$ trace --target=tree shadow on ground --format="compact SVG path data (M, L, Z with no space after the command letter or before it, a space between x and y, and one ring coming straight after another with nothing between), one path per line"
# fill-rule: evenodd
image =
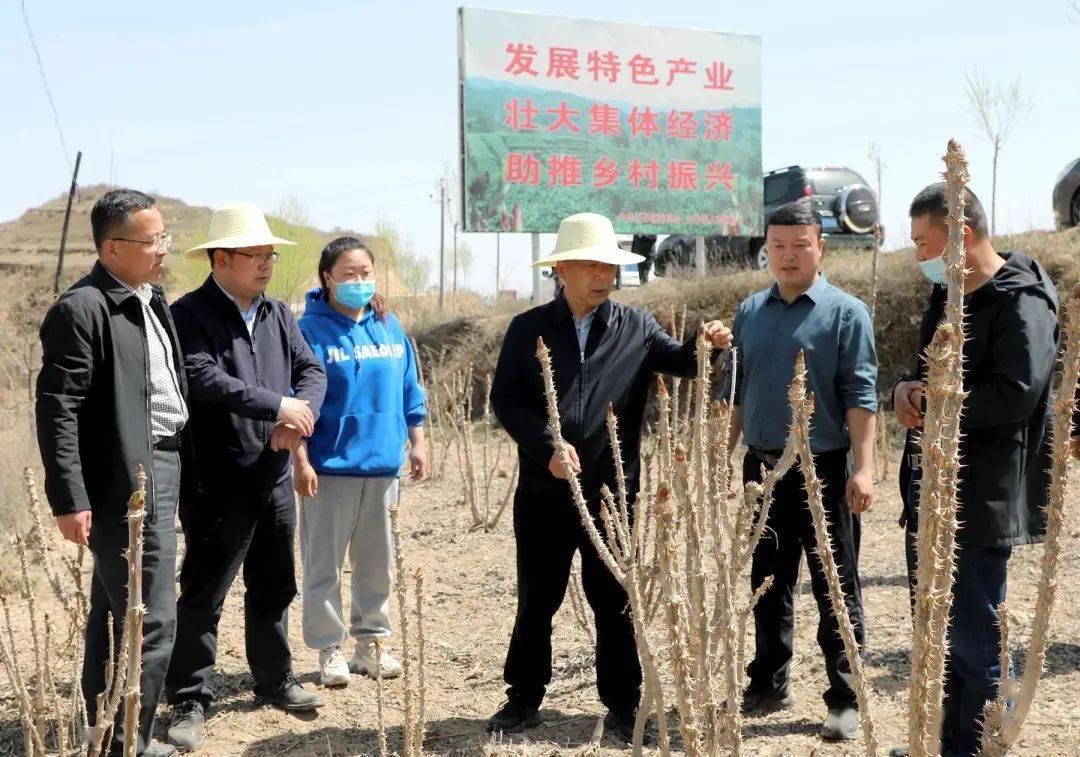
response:
M801 719L776 722L743 721L743 736L746 740L758 738L772 738L795 735L803 735L818 736L822 724L806 718Z
M1072 643L1058 642L1051 642L1047 649L1044 676L1049 677L1068 674L1080 671L1080 645ZM1018 673L1023 671L1026 664L1028 638L1023 641L1024 646L1019 649L1014 648L1014 656L1013 663Z
M864 663L869 667L882 668L885 672L871 677L871 683L877 690L893 693L906 690L910 674L910 647L902 647L890 649L870 649L864 655ZM1080 671L1080 644L1061 642L1053 642L1048 645L1043 677L1048 678ZM1024 638L1022 647L1018 648L1014 647L1013 663L1017 674L1021 674L1026 666L1027 647L1028 639Z
M379 754L379 735L376 728L366 727L354 728L328 726L301 734L293 733L277 734L250 745L242 752L247 757L264 757L283 754L302 755L347 755ZM576 748L592 743L595 738L598 716L590 713L572 715L553 709L541 709L543 721L540 725L522 732L496 738L496 742L504 745L527 744L538 746L545 744L560 748ZM431 721L427 725L425 737L425 751L446 755L479 755L494 738L486 732L487 718L450 717ZM386 729L388 752L401 753L404 734L401 726L395 725ZM604 737L604 745L615 746L609 737Z

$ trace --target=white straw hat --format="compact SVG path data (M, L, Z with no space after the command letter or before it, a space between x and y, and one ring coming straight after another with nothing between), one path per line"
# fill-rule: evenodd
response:
M634 264L642 262L645 258L640 255L623 250L618 245L611 221L605 216L594 213L579 213L568 217L561 221L554 250L546 257L533 264L533 268L550 267L561 261L578 260L587 260L616 265Z
M270 245L293 245L297 243L273 236L263 213L255 204L247 202L233 202L220 206L213 211L210 222L208 235L211 240L185 251L185 257L196 258L199 251L211 249L237 249Z

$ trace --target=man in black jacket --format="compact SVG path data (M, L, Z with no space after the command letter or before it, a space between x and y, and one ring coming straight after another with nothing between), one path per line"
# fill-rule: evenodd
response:
M254 677L256 698L288 710L310 710L322 704L322 698L303 689L293 675L287 635L287 609L296 594L294 558L295 512L289 452L301 436L310 435L326 389L325 372L305 341L288 306L264 296L278 254L272 246L291 243L272 235L260 210L249 203L233 203L214 210L210 226L211 241L187 252L189 257L208 253L213 271L201 287L179 299L173 306L190 387L193 458L186 470L180 515L187 547L181 570L176 648L166 687L173 712L168 741L185 751L201 745L205 716L214 696L210 683L216 656L218 623L227 592L241 566L244 570L246 654Z
M504 670L508 701L488 722L490 731L514 731L537 723L539 706L551 677L551 621L564 597L575 551L581 551L583 589L596 617L597 688L608 713L604 724L629 743L640 698L641 673L625 591L603 564L589 540L569 493L569 472L561 465L548 424L544 391L536 351L537 337L542 337L551 354L563 432L591 511L598 514L601 485L617 490L614 461L605 423L609 405L618 417L629 502L639 490L640 436L651 373L660 371L691 378L696 373L696 333L683 345L673 340L647 311L609 301L618 265L640 262L641 256L618 249L609 219L586 212L562 221L554 253L535 266L555 266L564 288L554 301L514 317L505 336L492 385L491 403L500 422L518 446L520 477L514 500L514 526L517 550L518 610ZM718 320L700 327L716 348L729 348L732 334Z
M141 464L147 476L142 586L144 606L140 708L137 752L142 755L175 755L175 749L150 741L156 708L161 695L175 635L175 515L180 481L179 436L187 421L186 386L175 328L158 281L162 275L171 241L154 199L138 191L113 189L96 202L90 217L98 258L90 273L67 290L47 313L40 330L43 358L37 382L36 411L38 440L45 473L45 493L64 539L90 547L94 563L81 685L91 726L96 720L96 696L104 690L106 663L110 659L108 613L112 614L117 645L127 600L127 564L122 554L128 544L126 517L128 499L137 487L136 469ZM109 753L121 754L124 736L121 716L114 731Z
M1043 540L1049 477L1049 395L1058 342L1058 297L1048 274L1035 260L1019 252L997 253L988 234L985 210L973 193L965 189L965 238L967 275L965 282L964 404L961 427L958 543L942 733L942 754L951 757L978 754L984 703L995 696L1000 673L997 605L1005 600L1008 561L1013 547ZM919 354L923 354L943 316L947 293L943 253L947 242L945 183L925 187L914 199L909 210L918 265L934 286L921 324ZM926 366L920 357L913 372L902 379L893 390L894 408L899 422L909 429L900 475L909 581L914 587L918 492L922 470L916 433L922 427Z

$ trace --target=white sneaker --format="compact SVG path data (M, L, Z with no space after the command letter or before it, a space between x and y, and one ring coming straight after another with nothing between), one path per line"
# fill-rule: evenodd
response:
M319 655L320 681L324 686L346 686L349 682L349 676L350 668L338 646L321 650Z
M385 679L397 678L402 675L402 664L384 649L381 653L380 659L376 661L376 645L374 641L363 640L357 643L355 654L348 664L349 671L374 678L381 667L381 677Z

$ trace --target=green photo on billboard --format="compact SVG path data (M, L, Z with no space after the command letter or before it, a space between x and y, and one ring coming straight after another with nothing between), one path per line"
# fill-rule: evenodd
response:
M618 232L750 236L762 234L761 101L761 38L715 32L666 29L634 24L566 19L523 13L461 8L459 14L461 165L464 229L471 232L488 231L554 232L563 216L590 210L610 217Z

